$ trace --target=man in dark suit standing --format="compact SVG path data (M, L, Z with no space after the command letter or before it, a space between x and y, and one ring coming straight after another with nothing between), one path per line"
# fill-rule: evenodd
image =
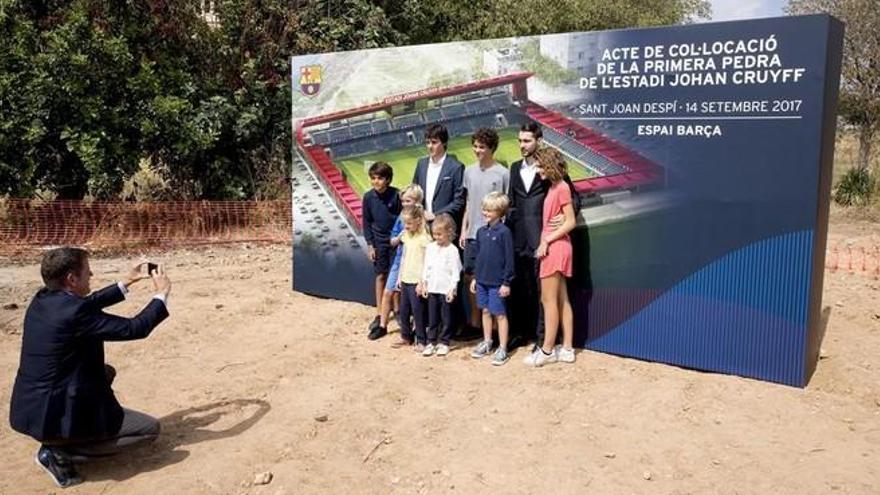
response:
M539 261L536 256L536 250L541 241L543 204L550 182L542 180L537 174L537 165L533 154L541 147L543 134L540 125L534 122L527 122L521 126L518 138L522 159L511 164L509 188L510 208L505 222L513 233L515 277L511 289L511 301L509 305L509 316L511 337L509 347L520 346L533 339L540 344L543 340L544 331L543 314L540 301ZM564 179L571 189L576 216L580 209L580 199L569 177L566 173ZM556 227L562 224L563 216L559 215L550 220L550 225Z
M11 396L10 421L12 428L41 442L35 461L45 469L59 486L66 487L82 482L72 462L78 458L106 456L154 440L159 432L159 422L148 415L121 407L110 388L116 371L104 362L104 341L121 341L145 338L168 314L166 305L171 283L161 266L157 266L147 274L140 272L145 263L135 264L125 280L90 294L91 273L87 251L78 248L62 247L47 252L42 259L41 273L45 286L34 296L25 315L20 364ZM149 304L133 318L126 318L105 313L103 309L124 300L130 286L139 280L151 277L156 294Z
M449 136L446 128L439 124L432 124L425 131L425 142L429 155L418 160L412 182L419 185L424 193L424 207L429 225L433 222L434 217L442 213L446 213L452 216L460 227L465 203L465 196L463 186L464 165L453 155L447 155L446 150Z

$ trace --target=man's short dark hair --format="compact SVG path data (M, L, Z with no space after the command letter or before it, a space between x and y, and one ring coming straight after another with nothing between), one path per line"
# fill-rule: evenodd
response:
M521 132L528 132L532 133L532 134L535 139L539 139L543 137L542 129L540 125L533 121L530 121L523 124L520 129Z
M432 124L428 126L425 132L425 139L438 139L446 148L448 141L449 136L447 129L443 125L439 124Z
M369 177L377 177L385 179L390 184L393 178L393 169L388 163L381 161L377 161L371 165L368 171Z
M62 288L64 284L64 280L68 273L81 271L88 258L88 252L84 249L72 247L59 247L51 250L45 253L41 262L41 276L46 287L52 290L58 290Z
M472 145L476 142L480 142L488 148L494 153L497 149L499 141L499 137L496 131L491 128L478 128L472 136Z

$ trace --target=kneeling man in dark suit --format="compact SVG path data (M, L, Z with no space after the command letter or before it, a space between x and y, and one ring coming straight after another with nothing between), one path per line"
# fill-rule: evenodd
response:
M159 265L147 275L140 271L145 263L135 264L125 280L90 294L91 273L87 251L78 248L62 247L46 252L42 260L41 273L45 286L33 297L25 316L20 364L11 397L10 421L12 428L41 442L35 461L48 472L59 486L66 487L81 482L74 465L75 460L110 455L154 440L159 432L159 422L148 415L121 407L110 388L116 371L104 362L103 342L143 339L168 315L166 304L172 283ZM144 278L152 278L156 295L142 311L131 319L104 313L103 309L124 300L130 285Z

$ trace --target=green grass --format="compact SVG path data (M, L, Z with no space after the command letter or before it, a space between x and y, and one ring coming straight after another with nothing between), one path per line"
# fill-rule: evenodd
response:
M344 173L349 183L360 196L371 187L368 175L364 167L364 161L384 161L390 164L394 171L394 178L392 183L395 187L402 188L409 184L413 176L417 160L427 154L426 147L422 145L415 145L410 147L347 158L336 163ZM494 157L502 164L508 165L521 158L517 140L517 129L513 128L499 130L500 143ZM475 160L469 135L451 139L448 144L447 153L455 156L467 166L471 166ZM569 160L568 165L569 173L573 180L577 180L593 176L594 175L581 165Z

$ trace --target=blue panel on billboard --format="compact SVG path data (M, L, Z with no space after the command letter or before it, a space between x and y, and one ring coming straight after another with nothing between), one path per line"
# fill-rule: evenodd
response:
M588 338L587 346L596 350L632 356L690 367L758 377L793 385L800 385L803 374L802 352L805 335L803 330L807 322L808 285L802 282L809 279L811 267L807 256L813 243L812 232L807 231L765 240L729 254L703 268L667 291L621 324L594 338ZM597 305L593 311L601 313L603 305ZM800 257L791 257L791 253L802 253Z
M801 386L806 384L814 368L821 336L819 318L843 26L831 17L820 15L674 27L564 34L312 55L292 58L294 134L294 289L318 295L373 304L374 267L367 257L369 241L363 237L363 195L372 187L367 172L375 162L387 162L394 170L393 186L402 188L412 182L416 161L427 154L425 131L439 123L450 133L446 153L468 166L476 166L470 138L480 128L494 129L501 139L494 158L505 167L532 157L517 142L522 125L534 121L542 130L541 145L559 150L582 201L579 225L571 234L574 251L574 276L567 281L575 315L575 344L606 352ZM516 313L523 306L522 277L512 285L510 328L524 337L535 330Z

